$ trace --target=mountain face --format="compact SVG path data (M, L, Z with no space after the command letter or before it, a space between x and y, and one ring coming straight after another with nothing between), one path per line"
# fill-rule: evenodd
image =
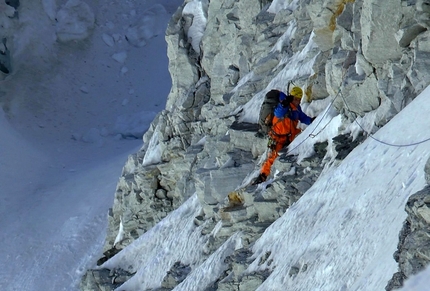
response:
M165 109L154 120L144 136L142 150L129 157L118 183L114 204L109 214L109 227L100 264L115 256L196 194L202 210L193 220L206 237L204 252L206 259L240 231L243 247L227 256L225 272L211 282L207 290L255 290L268 276L269 272L243 273L249 264L252 253L250 247L271 223L277 219L310 188L322 172L341 163L344 157L366 138L366 134L373 133L388 122L429 85L430 35L428 30L430 23L428 1L324 0L278 1L251 0L243 1L226 0L185 2L172 17L166 32L172 86ZM306 103L311 111L313 104L331 104L341 117L341 124L332 139L316 143L311 155L297 161L284 154L272 166L279 172L266 191L264 198L255 199L255 188L246 187L237 192L238 186L254 177L259 168L259 160L265 153L267 140L255 137L258 115L250 116L242 113L248 111L259 112L255 104L261 104L264 94L274 88L286 91L290 81L304 89ZM399 271L387 285L387 291L401 286L404 279L422 270L429 261L429 197L427 188L412 196L405 207L409 216L399 237L399 249L393 256L399 263ZM88 271L81 285L82 290L110 290L134 276L133 272L119 269L110 270L102 265L100 269ZM148 290L171 290L188 276L191 267L179 261L172 263L169 271L162 275L161 288ZM343 131L358 118L371 121L358 133ZM304 265L290 271L292 276L304 270ZM236 202L245 202L243 207L232 205Z

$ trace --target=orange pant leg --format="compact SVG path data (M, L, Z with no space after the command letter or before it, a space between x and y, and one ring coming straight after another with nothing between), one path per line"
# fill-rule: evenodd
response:
M275 149L271 150L269 150L267 156L266 160L263 165L261 169L260 173L264 174L268 177L270 174L272 165L278 156L279 151L282 149L285 144L285 139L284 139L280 141L277 141Z

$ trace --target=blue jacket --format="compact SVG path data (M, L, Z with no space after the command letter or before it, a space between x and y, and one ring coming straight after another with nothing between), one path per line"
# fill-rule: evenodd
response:
M299 121L307 125L311 124L312 120L312 119L303 112L300 106L300 105L295 109L293 109L289 106L285 107L284 108L280 102L275 109L274 111L274 115L278 118L288 117L289 118L294 121L301 120Z

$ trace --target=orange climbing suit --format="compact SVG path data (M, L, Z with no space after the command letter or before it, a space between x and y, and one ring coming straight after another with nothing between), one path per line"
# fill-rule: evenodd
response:
M266 160L263 165L260 172L261 174L265 174L267 178L270 173L272 165L278 156L279 151L286 145L292 142L297 135L302 132L298 127L298 120L293 120L287 117L279 118L274 116L272 120L272 127L269 133L269 143L268 145L271 149L268 151ZM291 108L293 111L298 109L292 104L290 104ZM269 145L272 143L272 146Z

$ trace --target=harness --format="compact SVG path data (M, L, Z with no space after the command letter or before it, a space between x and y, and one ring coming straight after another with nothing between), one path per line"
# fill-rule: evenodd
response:
M288 113L281 119L277 119L279 120L271 126L269 133L269 135L272 134L273 136L280 137L287 137L291 136L291 129L293 120L290 118L292 115L292 109L289 105L288 109ZM276 133L273 129L274 126L285 119L286 118L288 118L290 121L290 132L286 134L280 134Z

